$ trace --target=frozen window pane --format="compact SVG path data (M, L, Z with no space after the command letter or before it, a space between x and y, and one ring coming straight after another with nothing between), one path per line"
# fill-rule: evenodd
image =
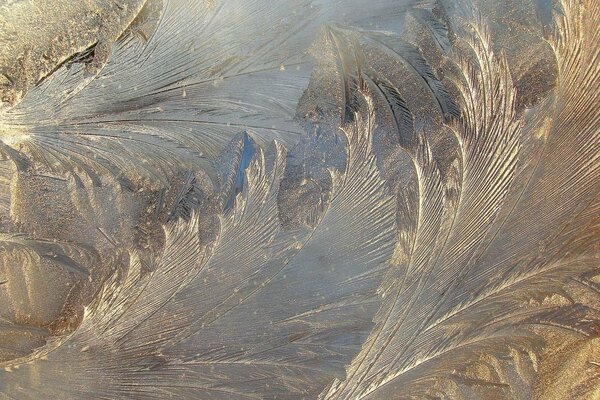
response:
M298 398L321 399L533 399L596 398L599 392L600 266L600 109L598 105L600 5L596 1L436 0L123 0L119 1L3 0L0 11L0 399L165 399Z

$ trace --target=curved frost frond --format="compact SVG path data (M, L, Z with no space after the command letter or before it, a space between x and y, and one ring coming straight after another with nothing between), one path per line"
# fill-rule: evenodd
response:
M539 163L527 169L518 158L527 155L525 148L538 139L524 134L531 132L515 109L515 95L510 74L502 56L495 55L482 22L472 25L472 37L457 43L465 55L457 58L462 74L457 85L462 98L462 115L454 126L462 158L443 181L424 156L413 158L417 183L400 194L417 203L410 207L415 218L405 220L409 249L398 272L397 283L386 288L388 296L377 316L375 328L362 350L349 367L345 381L337 381L323 394L324 398L421 398L425 396L459 398L490 395L509 398L522 395L535 386L536 354L540 355L549 332L592 338L598 331L597 286L589 280L597 273L597 256L592 245L598 234L597 207L598 197L598 149L598 108L585 106L593 103L598 92L592 88L598 80L597 47L592 27L599 16L597 7L588 2L583 6L567 3L556 47L562 80L556 91L556 104L552 125L541 123L539 129L547 128L547 139ZM522 374L522 387L516 380L502 381L503 367ZM503 366L501 359L512 353L522 360ZM426 142L420 140L416 154L427 154ZM448 197L453 187L458 188L458 198ZM483 368L493 371L484 379ZM549 109L540 105L540 113Z
M166 226L164 250L146 274L137 253L132 252L127 272L114 274L105 282L96 299L87 309L81 325L67 338L53 344L5 376L9 395L34 397L38 394L73 397L91 395L118 398L144 397L151 398L199 396L209 398L259 398L291 395L316 396L331 378L343 375L343 367L358 351L371 326L370 319L381 303L377 291L393 250L394 226L394 201L384 194L384 184L377 171L371 145L375 114L369 94L360 94L361 104L352 123L342 128L348 139L348 158L346 172L335 175L334 195L315 228L303 227L283 232L277 216L277 193L285 165L285 150L276 143L271 154L259 149L245 171L243 189L220 217L220 230L213 244L206 246L199 242L198 222L202 215L193 213L188 221L180 219ZM57 384L38 386L29 379L34 369ZM150 384L136 386L145 380Z
M308 83L312 61L305 53L320 25L340 18L338 8L348 9L343 22L351 23L392 12L396 21L401 21L402 10L427 1L410 1L394 7L380 0L368 8L355 0L346 0L335 7L311 0L267 2L263 0L241 1L165 0L154 32L143 42L134 34L125 35L114 47L107 63L97 75L89 75L82 64L75 63L61 67L38 86L30 91L19 105L3 113L2 140L15 148L23 150L37 162L52 170L103 171L128 177L163 178L176 171L178 166L212 168L212 161L236 134L244 131L263 144L275 139L287 145L295 144L303 130L294 120L296 105Z

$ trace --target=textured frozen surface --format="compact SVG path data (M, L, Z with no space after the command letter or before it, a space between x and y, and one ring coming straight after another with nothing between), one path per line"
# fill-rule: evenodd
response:
M117 2L96 0L87 2L5 1L0 4L0 43L13 40L0 51L4 103L0 118L0 399L264 398L379 399L586 399L600 397L600 173L599 38L600 7L595 0L573 1L348 0L158 0Z

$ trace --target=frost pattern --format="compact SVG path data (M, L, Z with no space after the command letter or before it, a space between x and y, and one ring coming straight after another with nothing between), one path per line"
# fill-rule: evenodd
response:
M148 36L133 25L115 45L106 65L92 76L77 62L65 64L2 115L2 169L0 301L8 306L0 313L1 398L144 398L320 398L324 399L451 398L559 398L564 392L582 400L598 393L600 279L598 241L600 230L600 109L598 105L600 8L596 2L564 0L554 8L554 23L534 43L551 47L557 71L556 85L527 109L516 79L524 68L495 44L496 37L477 7L489 7L484 1L450 8L448 2L328 1L164 1ZM556 375L565 378L561 389L553 386Z

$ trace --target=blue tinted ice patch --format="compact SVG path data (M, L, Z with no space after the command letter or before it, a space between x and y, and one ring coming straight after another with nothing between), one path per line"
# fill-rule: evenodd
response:
M236 172L236 177L235 186L225 208L227 210L233 207L234 201L238 193L240 193L243 189L244 182L245 178L245 170L249 167L250 163L256 152L255 146L253 142L249 137L247 133L244 133L243 138L243 148L239 165L238 169Z

